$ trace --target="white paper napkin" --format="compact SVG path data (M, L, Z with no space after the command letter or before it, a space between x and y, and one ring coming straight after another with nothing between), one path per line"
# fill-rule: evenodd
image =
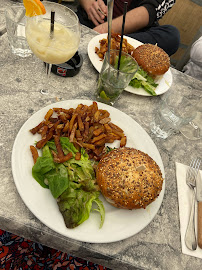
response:
M191 190L186 183L186 174L188 167L188 166L176 162L176 175L177 181L178 195L179 207L180 225L181 239L182 253L192 256L197 257L202 259L202 251L199 247L194 251L189 250L186 246L184 241L185 237L186 230L189 218L190 210L191 208L192 194ZM195 228L197 234L197 222L196 222L196 226ZM197 212L197 203L196 205L196 214ZM195 215L196 219L196 220L197 221L197 215ZM200 171L201 175L202 177L202 171Z

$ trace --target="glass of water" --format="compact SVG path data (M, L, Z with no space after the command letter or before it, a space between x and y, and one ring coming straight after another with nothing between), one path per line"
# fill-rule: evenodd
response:
M153 120L150 124L151 131L158 137L164 139L175 133L179 133L182 128L183 127L189 124L195 117L197 113L197 111L195 105L196 102L188 99L179 94L175 95L175 96L170 93L169 94L165 94L161 98L160 103L157 108L154 112Z
M6 24L7 34L12 53L15 55L22 57L26 57L31 55L32 53L27 42L25 35L25 26L26 20L25 13L25 9L23 4L13 4L15 5L8 6L5 10L5 14Z
M196 112L196 113L193 119L188 123L180 127L180 131L187 139L194 140L201 140L202 138L202 97L200 98L199 96L197 103L195 104Z

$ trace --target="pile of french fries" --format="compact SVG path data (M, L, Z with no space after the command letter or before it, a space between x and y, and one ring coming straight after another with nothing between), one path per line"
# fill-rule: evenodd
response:
M96 47L95 48L95 52L99 57L99 58L103 60L106 52L107 52L108 48L108 39L104 39L106 38L103 39L99 41L100 45L100 48ZM112 49L119 50L120 48L121 35L114 33L112 33L111 36L111 45L110 49ZM128 42L126 38L123 38L122 48L122 52L123 51L133 56L135 48L131 45Z
M68 160L72 157L72 153L64 155L60 142L60 137L69 137L70 142L72 142L77 149L84 148L88 154L90 159L93 159L99 161L106 151L105 146L106 143L112 143L116 140L120 140L120 148L126 145L127 138L121 128L111 122L110 113L106 110L98 109L98 104L94 101L90 106L79 104L76 109L71 108L69 109L57 108L49 109L45 116L43 121L38 124L37 126L30 130L33 135L37 133L41 135L41 139L36 143L36 147L32 145L30 147L34 162L35 163L38 157L38 149L43 148L48 141L54 139L58 153L53 152L54 161L58 163L62 163ZM80 160L80 155L79 151L76 155L75 159Z

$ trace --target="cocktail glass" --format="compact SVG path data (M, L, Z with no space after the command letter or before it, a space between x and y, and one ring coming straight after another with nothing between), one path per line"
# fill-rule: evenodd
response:
M50 72L53 64L59 64L64 63L72 58L77 51L79 46L80 40L80 24L77 15L70 9L64 5L45 1L43 1L43 6L44 4L46 10L46 14L32 17L27 17L26 28L26 37L30 48L34 54L36 56L44 62L46 63L47 80L41 90L41 94L48 94L47 86L49 82Z
M110 58L106 52L102 68L99 77L96 92L96 99L101 102L111 105L113 105L127 86L137 71L138 69L138 65L136 61L132 56L122 51L120 55L119 50L110 50ZM120 66L119 64L120 61Z

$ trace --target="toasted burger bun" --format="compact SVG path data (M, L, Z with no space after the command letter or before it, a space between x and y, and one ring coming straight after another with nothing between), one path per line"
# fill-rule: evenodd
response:
M97 168L96 174L97 182L100 188L103 195L109 203L118 208L131 209L145 208L152 202L157 198L162 188L163 181L162 174L158 165L150 156L145 153L140 151L133 148L124 147L113 150L104 156L100 161Z
M158 75L162 75L166 72L167 72L170 66L170 59L167 53L162 49L156 45L148 44L143 44L145 45L141 45L135 49L133 56L141 68L145 71L150 75L154 77Z

